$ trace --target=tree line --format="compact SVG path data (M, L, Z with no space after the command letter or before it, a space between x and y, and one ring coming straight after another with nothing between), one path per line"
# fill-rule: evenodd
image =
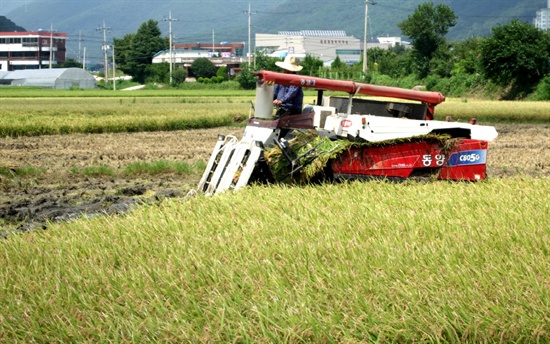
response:
M300 63L304 67L300 73L305 75L357 80L370 83L408 88L421 85L430 90L435 90L452 97L472 96L489 97L504 99L528 99L550 100L550 33L536 28L530 24L516 20L494 27L490 36L469 38L458 42L450 42L445 37L450 28L454 27L458 18L449 6L443 4L423 3L407 18L398 25L404 35L410 38L412 49L399 46L388 49L372 48L367 51L367 73L362 72L363 61L350 65L343 63L337 56L330 67L324 67L322 61L310 55L306 56ZM169 78L169 63L151 64L155 53L169 48L168 38L162 37L156 21L150 20L141 25L135 34L128 34L121 39L114 39L115 48L115 60L118 68L140 83L155 82L167 83ZM241 88L255 88L255 78L252 73L256 70L279 70L274 63L280 59L270 57L260 51L254 57L254 63L244 63L236 80ZM207 58L195 60L190 69L192 74L202 82L221 82L229 79L226 69L218 70ZM184 82L186 76L184 69L176 68L172 76L174 87Z

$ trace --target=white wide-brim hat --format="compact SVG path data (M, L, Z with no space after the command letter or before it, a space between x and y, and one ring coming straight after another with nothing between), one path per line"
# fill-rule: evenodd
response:
M295 56L289 55L287 55L284 60L283 62L279 61L275 63L278 67L285 69L289 71L296 72L300 71L303 67L296 64L296 61Z

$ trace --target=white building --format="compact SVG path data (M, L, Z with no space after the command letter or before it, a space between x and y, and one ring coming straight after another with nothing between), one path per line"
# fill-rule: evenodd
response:
M345 31L313 30L303 30L299 31L282 31L277 34L255 34L256 50L260 51L264 51L271 56L282 58L287 54L293 54L300 58L309 55L319 59L328 64L338 56L342 62L350 64L355 63L360 61L363 50L363 43L362 39L347 35ZM401 41L401 37L378 37L376 41L370 41L366 44L369 49L377 47L383 49L406 43Z
M188 67L198 58L207 58L217 66L222 66L234 63L239 63L243 62L243 56L219 56L219 53L214 53L204 50L173 49L170 55L170 50L164 50L159 52L153 56L152 63L169 63L171 59L173 63L179 66Z
M242 62L246 60L241 56L227 56L223 53L214 53L210 51L204 50L173 49L170 56L170 50L164 50L159 52L153 56L152 63L170 63L170 61L179 68L184 68L189 76L190 68L194 61L199 58L207 58L217 67L227 67L228 71L235 68L238 68Z
M170 50L167 49L159 52L153 56L153 60L152 63L170 63L170 58L172 55L172 62L179 65L183 65L185 63L192 63L195 59L200 58L211 58L215 54L209 51L201 50L190 50L176 49L172 50L172 54L170 57Z
M377 37L378 43L381 44L387 45L391 47L394 47L398 45L404 44L406 42L402 42L401 37L391 37L387 36L389 37ZM368 44L368 45L370 49L370 44Z
M545 30L549 30L550 28L550 0L548 0L547 7L548 8L541 9L536 12L536 16L533 22L534 26L540 29Z
M361 56L361 40L352 36L348 36L345 31L309 30L302 30L300 31L282 31L277 34L265 34L257 33L255 36L256 50L263 51L274 56L283 58L286 54L293 54L299 57L308 54L323 61L334 60L338 55L343 62L358 62Z

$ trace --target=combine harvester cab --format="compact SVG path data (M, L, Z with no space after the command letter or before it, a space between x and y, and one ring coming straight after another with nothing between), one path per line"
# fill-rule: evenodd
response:
M332 179L392 178L403 179L426 176L443 180L476 181L485 179L488 142L497 138L495 127L475 125L475 120L467 123L434 120L434 107L444 101L444 96L438 92L426 92L346 81L334 80L266 71L256 73L258 78L254 114L249 120L241 139L231 136L220 136L196 191L211 195L231 189L236 190L254 181L276 182L282 179L273 176L270 163L263 154L269 149L279 149L288 166L288 174L293 177L300 173L306 166L329 152L320 150L310 144L306 150L299 150L290 138L295 133L308 132L316 137L339 144L338 152L335 146L330 152L331 156L324 171ZM304 106L303 114L274 118L273 87L275 83L316 89L318 93L316 104ZM348 93L348 97L324 96L324 91L335 91ZM364 95L387 98L382 101L356 97Z

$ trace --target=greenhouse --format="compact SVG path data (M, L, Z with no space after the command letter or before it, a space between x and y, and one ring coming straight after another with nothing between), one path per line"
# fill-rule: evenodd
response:
M33 86L57 89L68 89L72 88L89 89L96 87L96 81L92 74L81 68L56 68L52 69L44 69L22 70L7 72L0 72L0 85L17 86Z

